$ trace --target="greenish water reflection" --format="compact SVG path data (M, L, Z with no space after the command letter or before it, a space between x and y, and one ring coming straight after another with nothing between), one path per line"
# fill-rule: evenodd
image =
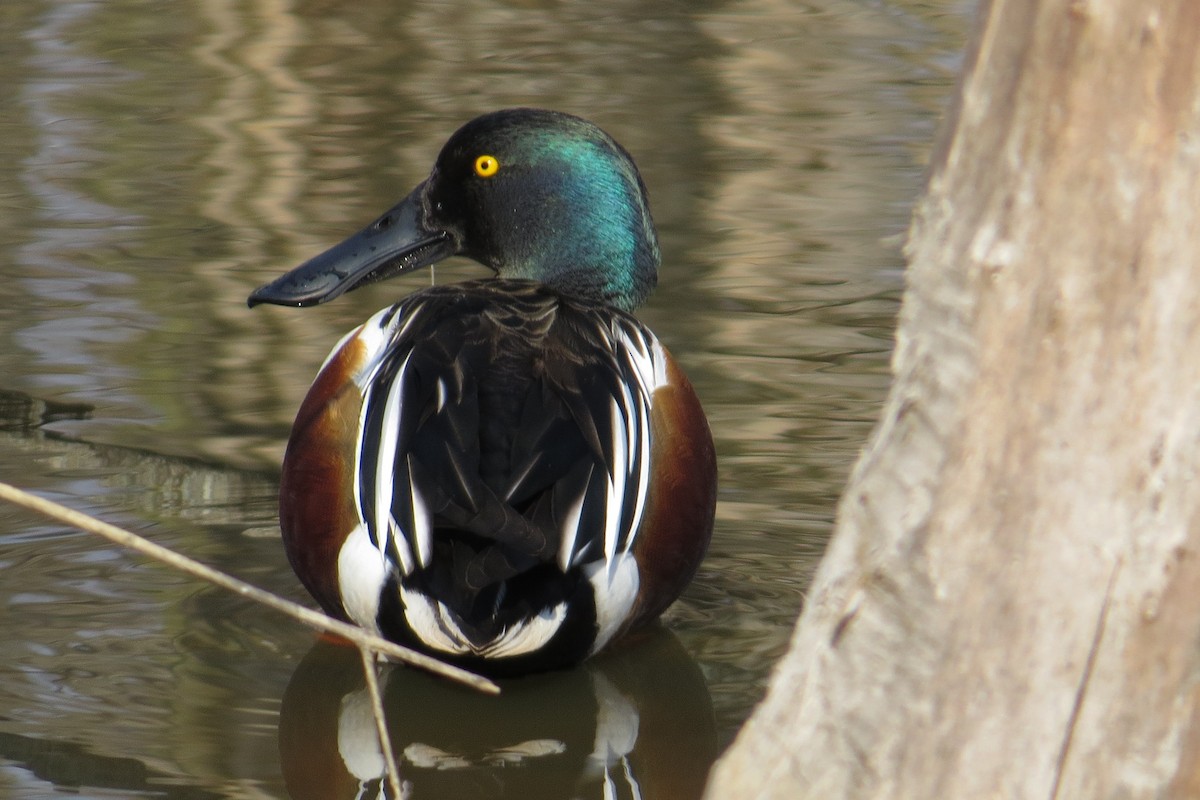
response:
M837 496L886 390L892 324L902 283L898 245L940 107L949 89L966 13L960 2L599 3L197 0L152 7L136 0L4 0L0 91L0 477L126 526L292 598L306 600L281 555L273 511L278 463L293 412L326 352L348 327L429 278L417 275L357 292L318 310L245 309L247 291L369 221L426 172L443 139L466 118L495 107L538 104L591 117L632 151L648 182L665 258L659 290L641 313L687 369L707 407L722 470L717 529L710 557L656 639L623 655L617 675L589 670L548 680L543 693L579 725L570 736L521 731L515 741L565 747L563 759L526 757L490 762L507 738L456 748L422 732L410 763L445 767L413 779L414 797L455 797L465 779L479 797L600 797L606 786L650 798L694 796L698 786L660 772L662 734L684 719L698 738L677 754L697 776L750 711L786 638L831 525ZM279 740L313 637L288 622L84 537L1 507L0 797L69 796L284 797L298 765ZM388 700L402 729L410 720L420 678L393 678ZM692 690L647 707L645 688L670 668ZM468 722L486 712L451 692L437 695L446 715ZM343 697L333 698L332 735L312 747L336 756ZM553 730L566 724L532 700L521 711ZM482 272L462 262L437 269L440 283ZM469 772L446 772L469 749ZM601 740L615 756L592 758Z

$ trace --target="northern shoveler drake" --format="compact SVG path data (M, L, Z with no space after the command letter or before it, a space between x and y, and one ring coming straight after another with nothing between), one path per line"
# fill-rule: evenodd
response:
M643 182L629 154L611 137L584 119L546 110L511 109L480 116L456 131L443 148L429 177L367 228L251 294L248 302L303 306L321 303L359 286L464 254L494 271L492 278L423 289L379 312L346 336L328 357L299 411L284 459L279 516L289 560L303 583L327 612L434 656L496 676L569 666L599 651L626 631L657 617L691 581L708 546L714 517L716 474L712 437L697 396L681 369L655 335L630 313L655 287L660 253Z

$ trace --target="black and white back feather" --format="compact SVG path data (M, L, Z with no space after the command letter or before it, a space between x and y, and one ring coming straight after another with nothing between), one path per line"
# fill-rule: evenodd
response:
M610 635L636 594L636 573L618 580L613 572L627 567L646 503L651 465L650 409L654 390L665 382L665 355L655 336L635 318L598 303L567 299L534 282L490 280L426 289L368 320L360 336L374 347L358 382L363 391L355 491L362 524L410 607L415 596L428 605L425 622L444 649L499 654L535 646L503 639L529 620L555 620L544 636L552 636L567 600L582 587L591 589L599 633Z

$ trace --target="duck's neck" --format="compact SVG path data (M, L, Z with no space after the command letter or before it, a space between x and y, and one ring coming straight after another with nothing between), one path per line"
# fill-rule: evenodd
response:
M536 197L524 196L516 222L501 236L506 240L497 251L506 253L505 263L494 265L501 276L537 280L564 294L602 301L624 310L632 310L646 299L655 286L661 257L656 232L649 212L644 185L628 157L618 158L615 143L549 141L542 144L539 163L555 165L544 171L532 190Z
M656 240L643 238L634 243L611 246L610 242L577 242L554 252L552 256L531 259L524 263L515 263L500 271L501 276L536 280L564 295L602 302L629 312L643 303L655 287L660 256Z

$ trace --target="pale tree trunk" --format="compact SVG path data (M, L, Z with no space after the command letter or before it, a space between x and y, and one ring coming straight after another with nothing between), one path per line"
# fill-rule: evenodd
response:
M987 5L910 234L909 271L894 359L895 381L882 418L842 500L837 527L786 657L775 673L768 696L712 775L709 798L1076 798L1200 796L1200 170L1200 3L1195 0L996 0Z

